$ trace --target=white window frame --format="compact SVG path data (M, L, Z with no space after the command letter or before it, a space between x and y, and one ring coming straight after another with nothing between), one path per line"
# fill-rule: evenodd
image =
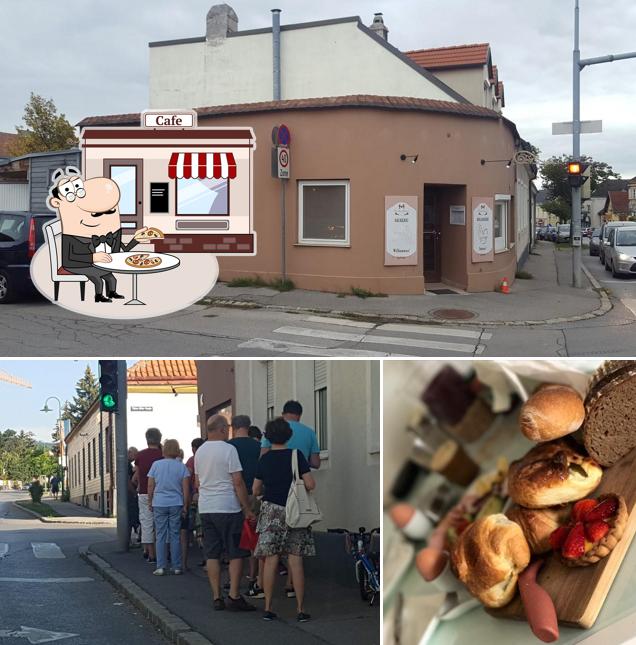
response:
M320 461L328 459L331 439L330 433L331 423L330 405L331 403L329 394L330 388L330 365L328 361L324 360L313 360L313 369L314 417L314 428L320 443ZM319 418L318 397L319 393L324 393L325 403L325 418L324 420L326 432L324 434L326 439L327 447L325 448L322 439L318 422ZM320 363L323 368L325 373L324 378L319 381L316 378L317 363Z
M298 244L309 246L325 246L350 247L350 180L299 180L298 185ZM345 186L345 240L330 240L307 238L304 237L303 226L303 202L304 188L308 186Z
M495 214L496 212L497 204L501 204L505 206L505 214L502 220L502 229L503 235L494 238L494 249L496 254L508 251L509 249L509 240L508 231L509 227L510 207L511 195L495 194Z

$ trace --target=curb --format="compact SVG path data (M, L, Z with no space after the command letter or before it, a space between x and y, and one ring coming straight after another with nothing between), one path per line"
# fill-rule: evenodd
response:
M35 517L45 523L68 524L74 524L100 526L112 526L115 524L107 518L88 518L84 520L80 518L70 518L63 516L56 516L50 517L41 515L35 511L22 506L16 502L12 502L14 507Z
M190 626L179 617L171 612L143 589L123 574L118 571L105 560L99 556L91 552L89 547L84 547L79 550L80 557L88 563L106 580L121 593L155 626L173 643L177 645L215 645L198 632L192 630Z
M586 313L573 316L552 318L543 320L515 321L490 321L472 320L468 321L425 317L412 314L395 314L388 316L376 313L354 312L312 307L292 307L284 305L263 304L242 300L237 300L221 297L217 298L209 297L202 299L199 303L210 306L245 309L262 309L297 314L318 314L329 317L374 322L381 324L389 322L400 322L413 324L432 325L451 324L455 326L474 326L483 327L506 326L534 326L567 323L591 319L602 316L609 312L613 306L607 294L586 267L582 266L583 271L597 293L600 302L598 307L592 311Z

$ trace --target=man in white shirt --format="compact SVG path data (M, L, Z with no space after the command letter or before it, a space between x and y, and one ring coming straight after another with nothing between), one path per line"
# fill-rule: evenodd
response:
M198 505L204 536L204 548L208 576L214 599L213 604L215 610L252 611L257 608L247 603L238 590L243 566L243 559L250 556L250 552L239 547L242 528L244 518L251 519L255 517L249 505L248 495L242 475L242 468L236 448L226 442L229 436L229 425L227 419L221 415L213 415L207 422L207 441L197 450L194 460L196 486L199 492ZM225 551L229 559L230 587L227 602L222 598L220 580L220 557Z

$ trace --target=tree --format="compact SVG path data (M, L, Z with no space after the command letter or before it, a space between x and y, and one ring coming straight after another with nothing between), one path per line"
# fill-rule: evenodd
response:
M62 419L69 419L72 427L80 420L99 396L99 383L89 365L87 365L83 377L76 383L76 395L71 402L66 401L62 414ZM57 434L53 432L53 438L57 441L59 441Z
M22 430L19 433L12 429L8 429L0 433L0 471L2 478L25 481L31 479L34 474L34 466L32 462L33 455L37 452L37 446L33 433Z
M569 222L571 215L571 188L568 181L567 164L571 159L568 155L552 156L540 164L540 174L544 187L548 192L549 198L542 206L544 210L557 216L561 222ZM590 156L581 156L582 161L590 164L590 188L593 193L598 186L608 179L620 179L620 174L616 173L610 165L605 162L595 161Z
M20 156L29 153L62 150L76 146L78 142L73 127L66 118L64 114L58 114L57 109L52 99L46 99L32 92L29 101L25 107L23 118L25 127L16 126L17 138L9 147L9 153L13 156Z

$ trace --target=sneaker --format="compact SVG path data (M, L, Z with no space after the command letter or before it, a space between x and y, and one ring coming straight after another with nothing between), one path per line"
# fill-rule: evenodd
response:
M153 575L159 576L163 576L167 574L166 570L163 568L157 568L154 572L153 570Z
M149 554L146 552L144 552L143 555L144 560L148 560L149 558Z
M149 558L148 557L147 562L151 564L156 564L157 561L156 558Z
M181 575L183 574L183 570L181 569L174 569L174 575Z
M300 622L306 622L310 620L311 616L308 614L303 612L299 612L297 615L297 621Z
M296 596L295 590L293 588L285 587L284 591L285 591L286 596L289 598L295 598Z
M262 619L268 621L272 621L276 619L277 618L277 614L273 612L269 611L265 611L262 617Z
M228 596L226 605L228 610L233 611L239 611L243 612L248 611L255 611L256 607L246 602L242 595L239 595L239 597L235 599L230 596Z
M213 605L214 610L218 611L221 610L225 610L226 606L225 602L223 598L218 598L214 600Z
M279 564L278 571L279 575L284 576L288 575L288 571L284 564L280 563Z
M265 597L264 590L258 586L257 582L252 582L249 587L247 594L250 598L260 599Z

